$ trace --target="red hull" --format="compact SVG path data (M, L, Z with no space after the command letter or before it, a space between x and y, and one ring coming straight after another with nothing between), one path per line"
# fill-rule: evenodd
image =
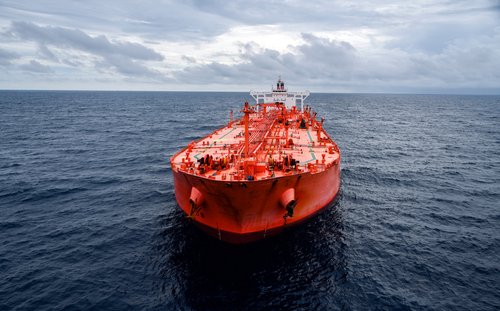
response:
M221 240L231 243L246 243L263 239L273 236L282 232L286 226L293 226L301 223L334 203L340 187L340 161L331 167L323 171L313 174L309 172L256 181L221 181L208 179L181 171L173 171L176 198L179 205L186 214L190 214L191 206L189 200L193 186L201 192L205 201L194 222L200 228L209 234ZM287 212L280 203L280 197L286 190L294 187L297 201L293 216L286 219L286 225L283 217Z

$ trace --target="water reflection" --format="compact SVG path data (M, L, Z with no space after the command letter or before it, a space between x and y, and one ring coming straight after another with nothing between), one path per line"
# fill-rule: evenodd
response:
M178 309L190 308L195 310L288 309L345 309L346 304L345 300L344 289L348 274L346 255L345 232L340 198L338 203L302 226L287 230L282 234L264 241L242 245L234 245L221 242L206 234L191 224L180 222L181 212L176 211L163 216L160 222L162 228L157 237L152 252L151 272L153 279L153 292L158 299L158 304Z

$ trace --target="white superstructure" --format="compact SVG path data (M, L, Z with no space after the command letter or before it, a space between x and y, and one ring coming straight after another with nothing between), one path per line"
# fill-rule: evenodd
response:
M250 91L250 95L255 99L257 104L267 104L279 102L284 104L288 110L295 106L303 112L304 112L304 100L310 95L310 91L300 92L290 92L285 88L284 83L281 79L280 75L276 88L272 87L270 92L262 92Z

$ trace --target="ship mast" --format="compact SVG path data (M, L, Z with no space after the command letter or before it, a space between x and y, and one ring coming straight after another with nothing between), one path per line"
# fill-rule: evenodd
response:
M250 113L254 113L253 109L250 108L247 100L245 103L244 110L240 111L241 112L245 114L244 118L245 126L245 157L248 157L249 143L249 117Z

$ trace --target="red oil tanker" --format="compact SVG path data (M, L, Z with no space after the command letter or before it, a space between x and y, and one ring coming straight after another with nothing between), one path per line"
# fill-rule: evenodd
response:
M250 106L247 101L241 111L244 115L240 120L233 120L232 115L229 124L190 144L175 154L171 159L176 199L180 207L186 214L185 218L216 238L231 243L245 243L268 238L281 232L288 226L294 226L306 220L334 203L340 187L340 153L337 145L323 129L323 117L320 122L309 106L304 106L304 100L309 96L309 92L288 92L280 78L276 87L272 87L270 92L249 92L256 101L256 106Z

